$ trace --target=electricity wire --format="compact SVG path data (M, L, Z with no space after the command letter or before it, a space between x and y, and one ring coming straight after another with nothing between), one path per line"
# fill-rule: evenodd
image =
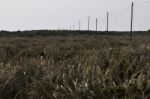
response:
M136 3L138 2L134 3L138 5L142 5L149 4L150 2L150 0L143 2L138 3L140 2Z
M105 23L106 17L107 16L103 16L97 19L99 19L99 22L103 23L104 21Z
M149 5L134 5L137 7L144 7L142 8L146 7L144 8L150 7L150 3Z
M136 7L149 7L150 5L150 0L145 2L139 3L134 3Z
M125 14L130 11L131 6L128 6L128 7L119 11L115 12L110 12L111 15L120 16L124 15Z

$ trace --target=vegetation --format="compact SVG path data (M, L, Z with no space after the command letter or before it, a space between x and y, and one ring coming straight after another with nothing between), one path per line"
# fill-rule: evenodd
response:
M69 98L76 99L113 99L141 99L150 98L150 36L136 36L132 41L126 36L110 36L108 40L104 35L96 35L86 35L48 36L44 37L40 36L28 37L21 37L17 36L11 37L5 37L7 36L0 37L0 99L71 99Z

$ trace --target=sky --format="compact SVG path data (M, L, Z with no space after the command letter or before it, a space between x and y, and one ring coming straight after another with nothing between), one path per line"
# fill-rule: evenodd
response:
M32 30L49 29L47 30L54 29L73 29L73 25L74 25L74 29L79 29L79 19L81 22L81 30L85 30L88 29L88 16L90 16L90 30L95 30L95 25L96 17L98 20L98 30L105 31L106 29L106 16L107 10L109 13L109 29L110 31L114 30L119 31L129 31L130 29L131 5L132 1L134 2L134 15L133 26L133 30L146 30L150 29L150 0L4 0L0 0L0 30L16 31L17 30Z

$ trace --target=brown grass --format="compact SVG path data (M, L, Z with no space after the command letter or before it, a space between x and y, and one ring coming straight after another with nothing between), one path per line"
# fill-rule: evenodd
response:
M76 99L111 99L109 98L118 99L122 98L125 99L139 99L150 98L149 91L150 93L150 37L136 37L131 41L125 36L120 37L118 36L112 36L107 39L103 36L89 35L71 36L59 36L39 37L41 36L33 37L1 37L0 40L0 99L71 99L69 98Z

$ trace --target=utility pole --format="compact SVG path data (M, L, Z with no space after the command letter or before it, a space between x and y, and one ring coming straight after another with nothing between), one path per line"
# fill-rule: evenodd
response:
M88 18L88 31L90 31L90 15Z
M107 12L107 39L109 35L109 12Z
M74 24L73 26L73 32L74 30Z
M81 28L81 21L79 19L79 32Z
M132 35L133 25L133 9L134 3L132 1L131 10L131 22L130 35L131 40L133 35L133 33Z
M98 26L98 19L96 17L96 31L99 29L97 28Z

